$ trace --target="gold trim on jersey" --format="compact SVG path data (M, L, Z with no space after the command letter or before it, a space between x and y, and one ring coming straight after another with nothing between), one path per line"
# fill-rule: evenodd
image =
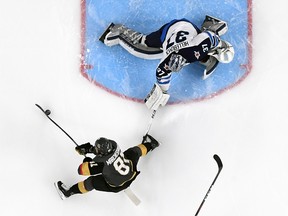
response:
M79 189L81 193L86 193L89 191L85 188L84 181L81 182L79 182L78 185L78 189Z
M92 175L90 174L89 163L90 162L84 162L83 164L82 162L80 169L81 173L79 174L86 176Z
M125 181L121 184L118 186L117 186L110 184L106 179L107 184L108 184L112 187L121 187L122 186L127 182L133 179L137 173L137 172L133 170L133 163L130 159L129 161L131 166L131 168L133 172L133 173L132 177Z
M141 152L142 155L140 156L145 156L147 153L147 149L145 145L141 144L139 144L138 147L140 148Z

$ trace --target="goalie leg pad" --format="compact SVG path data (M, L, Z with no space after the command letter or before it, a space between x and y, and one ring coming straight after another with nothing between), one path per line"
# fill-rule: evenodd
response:
M170 95L162 92L162 90L158 84L156 82L153 87L149 94L147 96L144 100L145 103L148 109L155 110L157 110L160 105L163 106L165 106L168 101L170 97Z
M227 32L228 28L227 23L224 21L214 17L207 15L206 16L204 22L202 23L201 30L203 31L207 31L205 30L211 31L219 35L219 36L223 35Z
M146 35L143 35L143 34L133 30L121 24L117 24L111 23L100 37L99 40L108 46L120 45L121 46L131 54L137 57L147 59L160 59L163 57L163 53L162 49L153 47L148 47L145 43Z

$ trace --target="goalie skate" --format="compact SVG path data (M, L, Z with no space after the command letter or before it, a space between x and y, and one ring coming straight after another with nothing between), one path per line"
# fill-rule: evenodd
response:
M119 39L125 40L129 45L133 45L138 44L142 42L142 45L144 45L143 40L145 39L144 35L143 34L133 30L121 24L117 24L111 23L101 36L99 39L102 42L106 45L109 46L113 46L119 44Z
M115 26L115 24L113 23L111 23L100 37L99 40L105 44L105 45L110 46L116 45L119 44L119 32L116 32L115 29L113 34L113 30Z
M215 70L219 62L214 56L210 56L208 60L205 62L201 62L199 63L205 66L206 66L205 71L204 69L203 80L204 80L208 78Z

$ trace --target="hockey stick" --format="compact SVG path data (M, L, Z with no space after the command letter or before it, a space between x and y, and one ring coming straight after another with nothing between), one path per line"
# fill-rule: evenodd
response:
M34 104L46 115L46 117L58 127L63 132L71 139L76 146L79 146L73 138L61 127L49 116L51 113L51 111L49 109L45 110L39 105L38 104ZM128 197L136 206L140 204L141 202L139 198L134 194L130 187L129 187L124 190L125 193ZM56 188L59 195L62 200L64 199L62 195L59 192L58 186L54 183L54 185ZM86 157L86 155L83 156Z
M148 127L145 134L146 136L148 134L151 128L154 118L156 114L156 111L158 110L153 110L153 111L151 115L150 121L148 125Z
M210 193L212 187L216 181L223 167L223 164L220 158L217 154L214 154L213 158L214 158L218 166L218 170L217 174L209 188L197 211L195 215L196 216L197 216L201 209L204 203L207 198L209 193Z
M130 187L126 188L124 191L125 193L128 197L136 206L140 204L141 202L141 201L133 192Z
M76 146L79 146L73 138L62 128L49 116L51 113L51 111L47 109L48 110L44 110L40 105L36 104L35 104L46 116L49 120L55 124L58 128L70 138Z

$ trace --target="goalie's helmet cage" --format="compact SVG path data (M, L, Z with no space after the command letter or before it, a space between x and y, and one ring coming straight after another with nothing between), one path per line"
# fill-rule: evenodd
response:
M112 143L113 141L103 137L100 138L95 141L95 150L97 154L106 155L107 155L113 151L113 145Z

